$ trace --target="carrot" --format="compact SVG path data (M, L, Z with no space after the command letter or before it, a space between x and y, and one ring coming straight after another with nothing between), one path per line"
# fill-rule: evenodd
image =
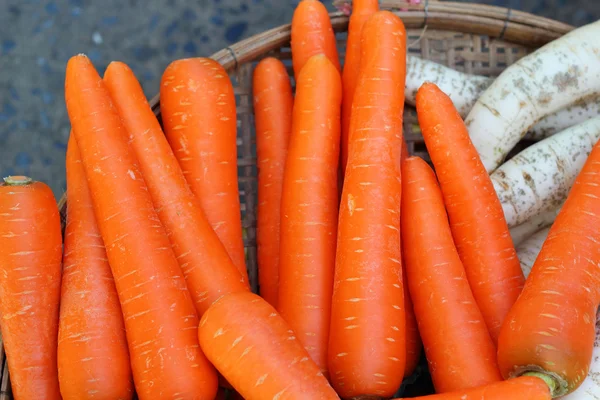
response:
M325 399L338 400L339 398L321 373L289 326L270 304L260 297L250 292L239 292L224 296L212 305L201 319L198 333L201 346L209 359L244 399L251 400L276 399L305 399L318 400Z
M256 128L256 143L258 174L257 237L257 254L260 295L272 305L277 308L279 279L280 210L284 169L292 121L293 98L290 81L284 64L276 58L269 57L258 63L253 76L253 93Z
M350 125L350 118L352 107L352 102L358 79L360 62L360 44L362 28L370 16L379 10L378 0L354 0L352 3L352 12L349 19L348 33L346 47L346 51L342 76L343 88L342 113L341 150L341 166L342 172L344 175L348 156L348 136Z
M325 54L340 73L341 69L337 48L336 38L333 30L328 12L326 8L320 0L301 0L294 11L291 27L291 46L294 75L297 81L300 72L303 67L312 56L319 54Z
M188 288L200 317L216 299L229 292L250 290L231 260L226 250L209 223L198 200L188 187L183 173L163 133L161 128L146 99L142 88L130 68L123 63L113 62L108 67L105 73L104 81L118 110L128 134L129 141L137 157L143 177L147 185L160 219L166 230L186 280Z
M293 115L292 133L285 167L281 205L280 286L278 309L284 319L288 322L319 368L327 377L327 349L335 260L338 207L338 175L340 128L340 112L342 93L340 74L324 55L315 55L308 60L298 77Z
M552 393L554 397L569 393L579 387L588 374L594 346L595 332L595 318L600 300L600 271L597 266L600 261L600 232L598 226L600 211L600 186L597 181L600 170L600 145L596 144L575 181L567 198L555 220L527 279L524 289L508 315L501 331L498 346L499 367L504 377L508 377L531 373L543 376L553 387Z
M542 380L532 377L520 377L520 378L494 383L484 386L456 392L432 395L412 398L412 400L509 400L549 400L552 398L546 384Z
M213 368L200 350L197 337L198 317L165 230L158 217L134 154L128 143L125 129L107 88L87 57L80 54L71 58L67 65L65 92L67 108L84 167L92 197L93 206L114 278L123 313L136 391L140 399L178 398L214 399L217 389L217 377Z
M485 385L502 380L496 361L496 350L479 309L475 301L452 237L442 195L434 173L425 161L417 157L410 157L402 165L403 188L402 195L402 243L409 290L434 385L437 393L451 392Z
M422 343L414 311L414 307L410 295L407 284L403 284L405 315L405 326L406 358L404 377L407 377L413 374L420 360L422 348ZM410 155L408 149L405 139L402 139L401 156L401 166ZM406 275L406 265L403 253L402 260L402 276L403 282L407 282Z
M0 326L4 348L6 353L14 399L61 399L57 368L57 344L61 274L62 239L59 213L51 189L45 184L23 176L8 176L0 186Z
M66 158L68 211L65 231L62 286L58 339L58 369L61 394L64 400L74 400L104 398L119 399L131 399L133 395L133 383L123 317L115 284L94 213L91 197L75 139L72 133L69 139ZM84 340L87 336L90 340Z
M165 133L192 191L199 199L205 214L245 281L248 281L242 235L241 216L238 183L236 136L237 124L235 99L232 84L226 72L221 65L212 59L202 58L175 60L166 69L162 77L160 94L163 123Z
M362 34L361 72L357 86L351 117L349 155L340 208L329 349L329 369L333 386L344 399L365 396L373 398L392 396L400 385L405 370L405 318L402 282L400 240L400 198L401 194L400 165L402 135L403 95L406 57L406 32L401 20L389 11L380 11L372 16L364 26Z
M438 175L439 182L447 210L453 237L474 296L493 340L496 344L500 328L506 315L521 291L524 279L512 240L503 213L502 207L497 197L492 183L470 139L464 123L449 97L433 84L425 83L419 90L416 101L418 118L427 149Z
M406 358L405 364L404 377L412 376L420 360L422 348L422 343L414 310L414 306L411 299L407 284L403 284L404 305L405 311L405 336ZM406 268L403 260L402 275L403 283L407 282L406 273Z

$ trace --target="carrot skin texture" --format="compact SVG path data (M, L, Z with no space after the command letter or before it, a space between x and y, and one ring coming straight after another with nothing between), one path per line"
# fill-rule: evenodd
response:
M524 278L500 203L490 179L471 141L466 127L450 98L434 84L424 83L417 93L416 103L419 122L426 146L436 170L446 206L455 243L466 272L472 291L493 340L496 345L501 326L508 312L521 292L524 282Z
M232 85L227 73L221 65L212 59L201 58L175 60L166 69L162 76L160 92L161 100L161 109L164 131L192 191L199 199L205 214L245 281L248 282L243 240L238 182L236 133L237 128L236 104Z
M112 62L105 72L104 81L118 110L128 134L129 142L135 152L141 171L161 220L171 241L173 249L187 282L188 288L200 317L218 297L231 292L249 290L223 245L209 223L198 200L188 187L183 173L167 141L159 124L146 99L142 88L129 67L121 62Z
M71 133L68 144L66 159L67 181L67 218L65 232L61 297L58 339L58 369L61 394L64 400L107 399L131 399L133 395L133 382L122 311L114 281L94 212L91 197L76 141ZM81 340L87 336L93 340Z
M600 213L600 188L598 181L600 158L600 146L596 144L575 181L567 198L550 230L525 284L523 291L507 317L501 331L498 346L498 360L503 377L518 375L527 370L538 369L553 375L560 386L556 392L556 396L572 392L579 387L588 374L595 340L595 317L600 299L600 272L597 267L600 260L600 231L597 227Z
M245 400L277 399L286 400L340 400L337 395L285 321L270 304L260 297L250 292L239 292L224 296L212 305L201 319L198 332L200 344L209 359Z
M285 167L281 205L280 286L278 311L291 327L314 361L327 378L327 353L335 261L338 208L338 176L340 129L340 112L342 93L341 76L325 55L317 55L310 58L303 68L298 78L293 115L292 133Z
M159 220L133 151L127 141L127 134L117 110L104 83L86 56L78 55L68 61L65 87L67 108L84 167L92 197L94 209L115 281L124 318L136 392L141 400L179 397L201 399L213 399L217 391L217 374L200 350L197 335L198 317L165 230Z
M293 97L289 76L283 63L275 58L269 57L258 63L253 76L253 94L256 130L256 143L258 174L257 237L257 255L260 295L277 309L278 298L280 251L280 217L283 177L292 123Z
M60 400L57 366L57 345L61 276L62 239L59 214L53 194L48 186L40 181L21 186L10 186L0 183L0 316L0 325L10 376L13 395L16 400L38 399Z
M414 307L408 288L406 274L405 262L403 260L402 275L404 300L405 316L405 332L406 354L404 376L405 378L413 374L420 360L422 348L422 342L418 328L418 324L414 312Z
M406 32L401 20L388 11L380 11L372 16L363 27L362 38L361 74L357 86L351 117L349 154L340 208L328 360L332 384L343 399L360 396L391 397L400 386L405 367L405 317L403 297L400 234L401 171L400 170L406 53Z
M360 45L362 29L364 25L370 16L379 10L378 0L354 0L352 3L352 11L349 20L348 32L345 57L342 75L343 89L341 135L341 165L342 173L344 175L348 156L348 140L353 97L358 79L360 63L360 58L361 50Z
M414 307L408 287L406 275L406 268L405 253L403 250L402 255L402 275L404 299L405 317L405 331L406 353L406 358L404 376L406 378L413 374L420 360L421 353L423 348L416 318L414 311ZM408 149L405 139L403 137L401 151L401 169L403 164L410 155ZM402 206L401 208L401 215L403 215ZM402 228L401 235L402 237Z
M436 393L452 392L485 385L502 380L497 364L496 350L479 309L476 304L452 237L442 195L433 171L424 160L417 157L410 157L402 165L403 188L402 205L402 229L403 251L407 273L406 284L409 289Z
M341 72L341 69L335 36L327 9L320 0L302 0L298 4L294 12L291 25L291 40L292 60L295 79L297 80L301 70L309 59L313 56L319 54L325 54L335 66L337 70Z
M552 398L549 388L543 380L535 377L520 377L512 380L499 382L484 386L461 391L416 397L411 400L509 400L549 400ZM403 399L393 399L397 400Z

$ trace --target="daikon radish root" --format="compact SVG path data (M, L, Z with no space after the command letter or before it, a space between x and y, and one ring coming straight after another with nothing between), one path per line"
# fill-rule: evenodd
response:
M524 276L527 278L537 257L538 256L542 246L546 239L550 228L548 227L535 233L516 248L518 256Z
M466 122L471 138L488 172L494 171L503 161L506 156L534 124L544 117L588 96L600 93L600 46L596 38L600 33L600 20L572 31L537 50L508 67L479 98L466 118Z
M458 71L442 64L411 55L407 55L406 98L406 103L414 106L416 101L416 93L421 85L426 82L434 83L451 98L457 110L463 118L467 116L480 96L493 82L494 78L485 76L470 74ZM544 117L527 132L525 139L538 141L544 139L573 126L600 115L600 96L592 95L574 102L559 110Z
M565 200L577 175L582 168L590 152L600 137L600 117L596 117L553 136L545 139L527 148L506 162L491 174L491 178L498 197L501 201L506 220L510 228L518 225L543 212L554 209Z
M591 118L600 116L600 96L594 95L578 101L560 110L553 114L547 116L541 120L525 135L525 139L534 140L541 140L547 137L551 136L568 128L579 124Z
M596 338L592 355L592 361L588 375L583 382L580 387L570 394L560 398L560 400L600 400L600 311L596 317Z
M563 204L552 210L544 212L536 216L521 224L510 229L510 234L514 245L518 246L539 230L551 226L560 210Z
M430 82L434 83L444 92L448 94L457 110L463 118L469 113L478 98L489 86L492 82L493 78L482 76L468 74L460 72L441 64L420 58L416 56L407 55L407 71L405 87L406 103L410 104L414 106L416 103L416 94L421 85L426 82Z

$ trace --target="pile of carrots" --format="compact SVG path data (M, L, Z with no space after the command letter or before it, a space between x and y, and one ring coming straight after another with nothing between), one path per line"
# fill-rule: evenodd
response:
M600 232L597 221L600 209L600 147L595 146L559 214L526 281L498 197L463 120L448 96L433 83L424 83L415 96L419 122L432 165L408 153L402 134L407 37L403 22L391 12L379 10L377 0L355 0L348 30L347 55L342 69L328 12L318 0L301 0L292 19L292 48L295 94L283 62L269 57L257 64L253 82L258 174L257 234L260 294L251 293L245 259L237 178L236 107L232 83L223 67L209 58L177 59L165 70L160 87L162 126L154 115L133 72L124 63L112 62L102 78L85 55L72 56L66 68L65 98L72 129L67 152L67 217L63 240L58 209L49 187L24 176L7 177L0 187L0 324L15 399L133 399L241 399L255 400L388 399L395 396L404 378L413 374L423 350L436 391L430 400L543 400L573 392L588 374L595 335L595 318L600 299Z

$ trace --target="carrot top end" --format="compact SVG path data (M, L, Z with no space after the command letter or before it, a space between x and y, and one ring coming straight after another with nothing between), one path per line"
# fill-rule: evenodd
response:
M25 176L9 176L3 178L4 182L4 185L9 186L24 186L33 183L33 179L29 177Z
M528 371L520 375L523 376L527 376L536 377L544 381L548 385L551 394L553 398L562 396L568 393L568 384L565 380L553 373L545 371Z

